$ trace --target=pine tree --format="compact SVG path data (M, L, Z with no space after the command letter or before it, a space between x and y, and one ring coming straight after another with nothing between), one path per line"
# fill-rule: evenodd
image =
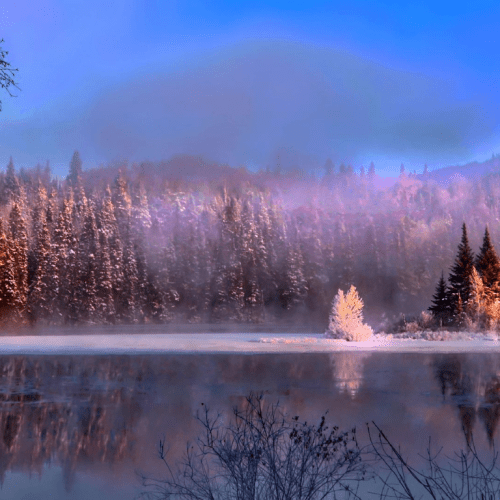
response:
M488 227L486 227L482 246L479 254L476 259L476 268L485 286L492 292L496 292L500 276L500 261L498 256L491 241L488 229Z
M76 306L72 310L72 321L77 322L94 323L96 315L97 306L96 285L96 278L97 264L96 259L99 249L99 244L93 203L89 203L84 219L84 225L79 237L76 268L77 270L77 285L75 288Z
M28 293L28 240L27 223L21 212L20 207L18 203L14 203L10 212L9 218L11 249L11 254L13 262L13 268L17 289L16 300L17 298L16 309L18 313L18 318L22 321L25 316Z
M131 212L131 233L136 261L137 275L136 306L139 318L144 321L147 308L148 266L147 254L146 251L148 230L151 228L151 217L148 206L147 196L144 187L141 182L134 197ZM194 246L186 253L186 257L194 253ZM189 269L187 276L194 270Z
M110 261L110 278L113 288L113 305L111 309L117 313L121 308L121 297L124 286L124 282L123 243L119 231L117 221L115 217L115 209L112 201L111 192L108 186L105 192L105 196L98 214L98 227L107 241L109 250L108 250Z
M109 324L115 322L115 317L116 313L113 293L112 270L111 261L109 251L109 243L105 231L98 229L99 240L98 253L97 257L96 286L96 320L100 323Z
M17 282L15 276L11 249L12 247L11 243L8 239L3 229L3 222L0 218L0 324L4 324L17 316L19 304L19 295Z
M79 152L75 151L73 155L70 163L69 172L67 179L68 183L74 188L81 185L82 163Z
M117 311L119 318L128 323L136 323L142 312L138 307L137 301L138 283L139 279L138 274L136 257L134 251L134 247L130 237L128 237L125 242L123 253L123 284L119 301L119 307Z
M59 321L64 322L69 318L69 312L73 308L75 285L75 279L77 275L76 262L76 252L77 246L73 223L74 202L71 195L63 201L63 205L58 217L56 226L54 230L53 245L54 251L56 255L55 262L56 273L55 274L55 287L58 292L55 302L54 315L58 317Z
M44 321L48 321L53 317L54 295L55 291L54 288L53 277L50 273L52 249L49 230L45 216L40 216L39 225L35 251L36 261L36 268L29 292L28 301L28 312L30 319L33 323L40 320Z
M449 288L453 318L457 321L459 298L464 311L466 311L471 289L471 278L474 266L474 256L469 244L466 225L465 222L462 227L462 237L459 245L457 255L448 280L450 284Z
M113 195L113 201L115 216L122 240L125 240L125 236L129 231L131 221L130 221L132 205L127 183L123 172L120 173L115 180Z
M6 174L4 183L3 198L3 202L6 204L18 198L20 194L20 186L19 181L16 175L12 157L10 157L10 160L7 166Z
M444 274L443 272L436 288L436 292L433 296L432 305L428 309L438 321L440 321L441 325L446 325L450 321L451 315L451 307L449 291L446 282L444 278Z
M374 182L373 181L375 177L375 167L373 162L371 162L368 169L368 178L370 182Z

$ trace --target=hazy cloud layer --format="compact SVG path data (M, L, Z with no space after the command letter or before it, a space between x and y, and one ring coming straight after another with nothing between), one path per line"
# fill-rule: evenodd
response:
M99 162L121 157L133 160L166 158L179 153L199 154L216 161L262 167L280 162L284 168L297 166L309 168L323 164L328 156L336 163L352 161L355 165L382 156L405 162L424 161L431 163L456 158L468 159L475 143L491 138L493 124L492 117L487 115L481 102L458 99L458 82L443 80L388 68L350 54L310 45L273 41L255 41L242 43L185 63L181 68L168 68L98 92L89 107L67 116L62 113L58 127L53 123L39 124L33 116L31 123L9 124L9 130L2 126L2 136L13 138L0 144L1 154L8 144L13 155L24 148L19 142L51 159L54 149L70 151L80 149L83 157Z

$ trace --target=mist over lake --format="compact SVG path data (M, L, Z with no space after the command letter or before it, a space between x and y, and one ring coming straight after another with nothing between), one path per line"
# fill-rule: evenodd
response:
M472 435L479 450L488 454L489 442L497 439L499 368L498 356L485 354L339 353L331 354L183 355L141 356L17 356L1 358L0 415L3 497L11 500L29 494L50 495L54 498L133 498L141 489L135 469L152 476L165 474L165 466L157 456L158 441L164 437L170 447L169 458L174 464L182 455L187 441L196 439L202 429L193 416L202 403L223 414L223 422L227 425L233 406L241 406L250 391L263 392L265 402L279 403L287 414L316 424L327 409L327 422L346 430L356 425L360 442L367 443L365 424L374 420L411 458L424 451L430 435L434 445L448 453L466 446L463 428Z

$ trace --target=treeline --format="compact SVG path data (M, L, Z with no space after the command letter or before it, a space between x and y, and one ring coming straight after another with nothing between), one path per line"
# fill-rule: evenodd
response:
M500 260L491 241L489 231L486 227L482 246L479 253L475 258L469 243L466 224L464 223L462 229L462 236L455 261L450 273L447 284L443 273L439 281L429 309L440 326L452 326L462 328L488 329L500 327Z
M195 159L175 159L165 164L123 164L85 171L77 151L70 162L70 173L64 181L52 178L49 166L16 172L12 160L0 177L0 321L17 323L56 324L163 323L172 321L195 322L252 322L293 321L326 328L333 298L339 289L354 284L365 302L365 319L374 326L395 313L417 313L427 308L441 270L449 268L463 220L467 219L472 237L478 237L488 223L493 236L500 213L500 179L497 175L471 182L459 181L446 187L402 173L396 184L389 188L379 187L374 168L357 173L351 168L328 169L320 180L307 174L270 172L251 173L242 168L214 167L221 178L204 177L203 171L213 168ZM196 165L180 175L187 161Z

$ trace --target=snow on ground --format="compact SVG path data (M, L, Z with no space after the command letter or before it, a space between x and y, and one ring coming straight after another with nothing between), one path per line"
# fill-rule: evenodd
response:
M383 334L374 335L371 340L363 342L350 342L343 340L325 338L322 333L300 335L292 334L231 333L163 334L118 334L19 336L8 336L0 337L0 355L21 354L114 354L195 353L239 353L243 354L272 353L323 353L351 351L372 352L500 352L500 342L496 334L458 333L442 332L418 332L414 334L387 335ZM418 338L397 338L403 336L413 336ZM444 340L425 340L425 338L446 339Z

